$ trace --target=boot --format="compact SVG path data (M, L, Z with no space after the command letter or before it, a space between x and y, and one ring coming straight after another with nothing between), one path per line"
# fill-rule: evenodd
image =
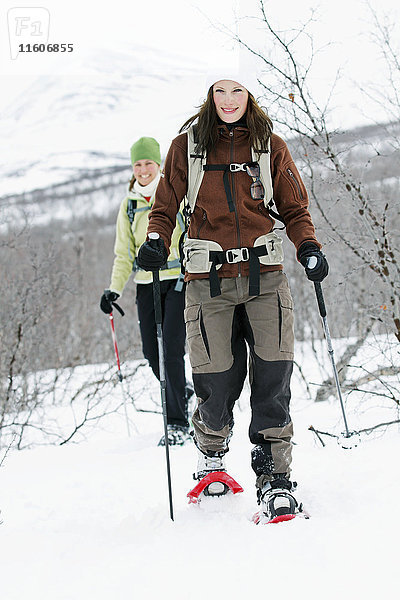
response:
M206 454L202 452L198 448L198 461L196 473L193 475L194 479L201 480L207 475L213 472L226 472L225 463L225 452L217 452ZM204 491L204 495L209 496L217 496L224 495L230 489L223 482L215 481L210 483Z
M167 425L168 438L168 442L169 446L179 445L180 446L184 445L187 441L191 439L189 432L189 427L185 426L178 425L172 424ZM158 446L165 446L165 435L163 435L159 441Z
M270 520L287 515L296 515L301 509L296 499L292 493L298 484L292 482L283 474L276 474L272 481L265 482L262 487L257 493L258 497L258 502L264 515Z

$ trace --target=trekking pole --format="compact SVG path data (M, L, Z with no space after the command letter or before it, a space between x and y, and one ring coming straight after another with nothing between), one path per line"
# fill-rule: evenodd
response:
M130 430L128 414L127 414L125 389L123 385L123 378L121 370L120 361L117 343L114 322L114 318L112 310L109 317L111 327L112 337L117 363L117 369L118 378L121 384L123 395L123 400L126 422L127 427L128 437L130 437ZM114 302L111 304L120 312L121 316L124 316L124 312L120 306ZM135 425L136 433L138 431Z
M111 327L112 337L114 347L114 351L116 356L117 364L117 371L118 377L120 382L122 382L123 378L121 371L119 355L116 337L115 330L113 313L112 311L109 315L110 323ZM123 311L122 313L121 312L122 316L124 315ZM118 306L114 304L113 302L113 305Z
M162 407L164 426L165 447L169 497L170 514L171 520L174 520L172 495L171 474L170 466L168 433L167 422L166 395L166 383L165 374L164 353L162 327L162 314L161 297L159 271L153 271L153 294L158 347L159 359L160 387Z
M353 434L349 432L347 421L339 380L334 358L334 354L327 318L325 303L323 295L321 283L315 281L314 284L317 302L321 318L322 318L323 326L329 354L331 361L333 370L337 393L340 402L346 433L345 431L344 437L348 438ZM313 263L312 259L316 257L311 257L308 262L308 268L313 268L312 263Z

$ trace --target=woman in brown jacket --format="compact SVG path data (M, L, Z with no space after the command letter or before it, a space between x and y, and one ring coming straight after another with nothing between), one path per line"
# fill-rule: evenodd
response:
M149 220L148 238L139 251L139 264L146 270L156 270L165 262L178 209L183 198L193 193L188 187L188 131L192 131L195 142L194 154L189 145L189 160L200 159L204 175L192 211L185 245L186 291L185 316L189 354L198 404L192 420L199 457L196 478L200 480L211 472L225 471L225 458L233 426L233 407L242 390L247 372L247 354L250 354L251 418L249 437L254 446L251 453L252 467L255 472L258 501L268 518L297 512L298 504L293 494L294 485L290 478L293 427L289 409L294 343L292 297L282 263L281 239L273 232L274 222L265 200L273 200L309 279L321 282L328 273L328 264L317 239L309 211L307 193L285 142L272 132L272 123L256 101L246 85L246 75L230 76L224 71L213 79L206 100L197 114L186 122L170 147ZM207 495L220 495L228 489L225 484L215 481L206 488ZM262 155L269 157L267 173L260 170Z

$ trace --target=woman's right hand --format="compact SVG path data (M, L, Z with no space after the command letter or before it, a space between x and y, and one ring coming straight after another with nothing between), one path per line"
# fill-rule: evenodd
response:
M146 271L156 271L163 267L166 263L168 258L168 254L164 244L163 239L158 236L157 238L153 237L143 243L139 250L137 257L137 262L140 268ZM159 234L150 234L149 237L154 236Z
M101 310L106 314L111 314L113 310L113 308L112 303L119 298L119 294L108 289L103 291L104 292L102 296L101 295L100 306Z

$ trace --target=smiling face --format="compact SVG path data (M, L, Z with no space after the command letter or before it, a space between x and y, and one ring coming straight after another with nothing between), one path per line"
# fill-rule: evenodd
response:
M157 175L160 167L156 162L146 159L141 160L137 161L133 164L133 173L135 178L141 186L145 186L152 182Z
M239 120L246 113L248 98L248 92L245 87L234 81L230 80L223 80L216 82L213 86L213 97L217 114L225 123L233 123Z

